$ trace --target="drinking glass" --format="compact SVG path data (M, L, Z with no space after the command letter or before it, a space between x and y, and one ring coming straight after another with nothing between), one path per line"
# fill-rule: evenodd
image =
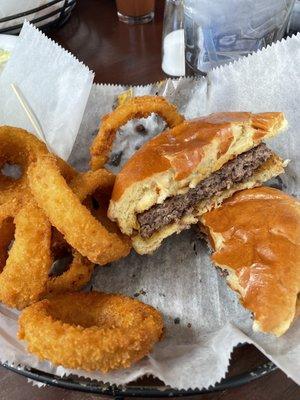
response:
M295 0L220 0L216 1L206 0L185 0L185 33L186 55L186 66L189 73L204 74L212 68L225 64L264 47L273 42L282 39L288 26Z
M153 20L154 16L155 0L116 0L117 10L119 20L128 24L140 24L147 23Z

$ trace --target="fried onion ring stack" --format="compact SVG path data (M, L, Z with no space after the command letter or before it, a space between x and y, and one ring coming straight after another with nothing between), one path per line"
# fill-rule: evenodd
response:
M115 179L115 175L102 168L80 174L65 162L49 152L44 144L31 134L21 129L5 126L0 128L0 162L1 166L0 181L0 301L10 307L24 309L19 320L19 338L26 340L30 351L39 357L67 367L106 371L122 367L127 367L147 355L153 346L162 337L163 325L161 314L151 307L135 300L120 295L97 293L75 293L90 281L96 264L105 265L126 256L131 251L131 242L106 215ZM20 173L18 178L6 175L8 165L19 166ZM55 265L64 266L63 271L55 271Z
M49 153L45 145L31 134L21 129L9 127L0 127L0 159L2 167L8 164L21 166L21 176L17 179L1 174L0 179L0 300L8 306L21 309L47 295L67 291L78 290L89 282L93 272L95 263L105 265L128 254L131 248L129 239L118 231L111 233L102 226L82 202L96 191L111 191L114 183L114 175L104 169L82 173L78 173L64 161ZM52 264L57 259L65 256L70 258L67 270L58 276L52 276L50 272ZM48 203L53 207L54 215L47 208ZM41 194L42 189L47 194L47 201ZM39 174L44 178L41 183L38 178Z

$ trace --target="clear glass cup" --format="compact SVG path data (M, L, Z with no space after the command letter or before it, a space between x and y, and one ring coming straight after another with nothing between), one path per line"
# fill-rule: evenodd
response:
M165 5L163 29L162 48L162 69L167 75L176 77L185 75L185 50L184 27L184 0L166 0Z
M116 0L117 12L119 20L128 24L142 24L147 23L152 21L154 17L155 0Z
M291 17L290 26L291 31L296 32L300 32L300 0L296 0Z
M282 39L287 29L295 0L221 0L217 2L209 0L185 0L185 31L186 53L186 67L189 74L205 74L212 68L225 64L264 47L273 42Z

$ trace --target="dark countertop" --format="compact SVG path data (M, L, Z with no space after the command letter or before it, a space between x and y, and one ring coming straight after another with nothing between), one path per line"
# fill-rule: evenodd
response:
M95 71L96 75L96 82L108 83L141 84L157 81L165 77L161 69L161 42L163 11L163 0L157 0L156 16L154 22L146 25L131 26L118 22L115 9L114 0L79 0L69 21L57 31L47 33L55 40ZM224 391L213 394L194 397L203 400L300 400L300 388L295 384L282 372L278 370L255 381L234 389ZM0 367L0 400L77 400L81 399L90 400L100 398L97 396L51 387L38 388L27 382L27 379ZM247 346L234 352L234 361L230 373L235 374L246 370L262 363L265 359L258 350L251 346Z

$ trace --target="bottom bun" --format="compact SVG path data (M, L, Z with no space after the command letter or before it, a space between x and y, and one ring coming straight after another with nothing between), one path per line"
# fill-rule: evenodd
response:
M132 244L137 253L142 254L149 254L154 252L161 244L165 238L175 233L179 233L188 228L193 224L196 224L201 216L208 211L220 206L225 199L228 198L238 191L251 188L262 185L262 184L270 179L283 173L285 164L281 158L274 154L253 174L249 180L235 185L218 196L203 200L197 206L194 213L184 216L180 221L166 226L156 232L149 238L145 239L138 235L132 237Z

